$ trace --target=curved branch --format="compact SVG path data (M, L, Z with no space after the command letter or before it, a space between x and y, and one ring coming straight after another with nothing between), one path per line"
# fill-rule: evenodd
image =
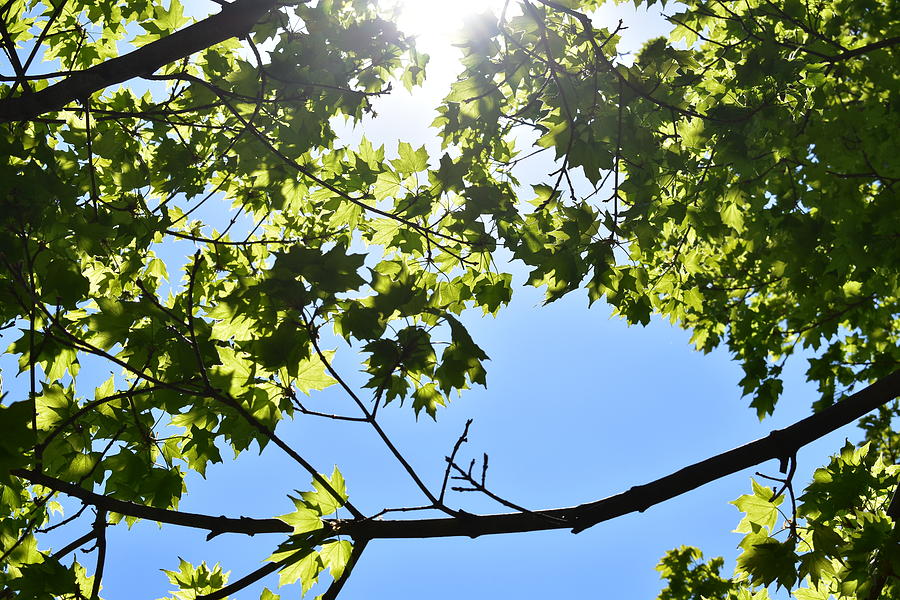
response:
M789 457L800 448L850 423L900 395L900 371L896 371L834 405L781 430L775 430L765 437L691 465L669 475L602 500L573 507L542 510L531 513L515 513L415 520L330 521L330 525L339 533L370 538L413 538L463 536L476 537L482 535L568 528L577 533L598 523L637 511L642 512L648 508L711 482L768 460ZM548 516L561 520L557 522L549 521Z
M781 430L775 430L765 437L691 465L664 477L601 500L572 507L504 514L476 515L461 513L456 517L412 520L324 519L325 535L347 535L357 540L464 536L475 537L483 535L570 528L576 533L603 521L648 508L716 480L771 459L784 459L791 456L800 448L850 423L900 395L900 369L834 405ZM94 493L76 485L25 469L15 469L11 474L78 498L84 502L112 512L183 526L209 530L214 534L230 532L252 535L258 533L289 533L294 529L277 519L230 518L166 510L118 500Z

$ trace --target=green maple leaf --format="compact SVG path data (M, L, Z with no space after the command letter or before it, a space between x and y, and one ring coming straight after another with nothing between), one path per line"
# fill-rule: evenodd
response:
M756 534L763 530L771 532L778 518L778 507L784 500L783 495L773 501L772 497L774 493L772 489L758 484L755 480L751 480L753 491L753 495L743 495L731 503L745 514L734 532L741 533L752 533Z
M317 479L313 479L312 483L314 490L300 493L302 500L294 501L298 508L307 508L322 516L327 516L337 511L348 499L346 484L342 475L335 465L331 478L322 474L323 479L331 486L331 491Z
M428 165L428 154L424 146L414 150L410 144L406 142L399 142L398 149L399 159L392 160L391 163L398 172L403 173L414 173L425 169Z
M340 578L348 562L352 552L352 545L349 541L343 540L338 540L323 544L319 554L325 567L329 569L332 577L336 579Z
M314 354L308 358L301 360L297 368L297 374L295 380L296 386L308 396L312 390L322 390L338 382L332 376L328 374L326 365L318 355ZM332 350L327 350L322 352L328 361L332 362L335 352Z
M288 585L300 581L303 595L317 582L318 576L324 567L321 560L318 552L302 549L295 552L289 563L279 571L279 586Z
M319 512L301 504L294 512L276 517L294 528L293 533L295 535L301 534L321 529L323 525Z
M751 583L767 586L776 582L779 587L792 588L798 577L796 566L797 556L793 540L782 542L763 534L748 534L741 543L743 550L742 554L737 558L737 569L749 575Z

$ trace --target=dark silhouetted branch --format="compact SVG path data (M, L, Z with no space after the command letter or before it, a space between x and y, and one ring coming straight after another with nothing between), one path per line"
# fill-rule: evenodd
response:
M405 520L349 519L326 519L324 535L347 535L356 540L473 536L568 528L577 533L598 523L653 506L709 483L771 459L788 460L802 447L850 423L900 395L900 371L896 371L836 404L781 430L775 430L765 437L691 465L667 476L598 501L572 507L502 514L476 515L460 512L455 517ZM71 496L108 511L183 526L209 530L213 534L230 532L247 534L266 533L290 533L293 528L276 519L228 518L160 509L109 498L72 484L30 470L16 469L11 474Z
M140 76L152 73L164 65L178 61L230 38L244 36L266 13L278 4L274 0L234 0L216 14L129 53L82 71L75 72L62 81L37 92L0 101L0 122L29 120L45 113L61 109L71 102L85 98L91 94L107 87Z
M775 430L765 437L691 465L667 476L598 501L568 508L547 509L530 513L516 513L485 515L465 515L460 517L411 520L330 521L331 528L340 533L368 538L415 538L484 535L567 528L577 533L598 523L653 506L709 483L771 459L786 460L800 448L850 423L900 395L900 371L896 371L834 405L781 430Z
M93 527L96 539L97 558L95 572L93 578L90 600L99 600L99 593L105 567L107 549L106 534L107 520L106 522L107 513L106 509L98 508L95 522Z

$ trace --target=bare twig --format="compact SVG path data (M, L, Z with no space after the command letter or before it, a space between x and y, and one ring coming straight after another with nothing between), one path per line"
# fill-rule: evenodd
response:
M365 404L334 368L319 346L317 339L318 333L309 322L305 322L313 348L329 373L355 402L367 421L372 427L385 445L404 469L416 485L428 499L434 507L448 514L456 516L456 512L445 506L430 490L403 455L395 446L386 433L367 408Z
M506 507L524 514L528 514L533 515L539 518L543 518L553 523L562 527L567 527L569 524L565 517L549 514L542 511L533 511L516 504L497 495L486 488L484 484L484 475L486 474L487 456L485 453L484 458L482 476L481 482L476 481L471 472L474 465L474 459L468 470L463 469L448 459L448 465L459 474L453 478L470 483L470 488L457 487L451 488L457 491L477 491L487 496L493 500Z
M462 433L457 440L451 452L450 456L446 457L447 466L444 475L438 499L439 502L443 502L452 466L453 466L455 458L462 444L466 442L469 428L473 421L472 419L468 419L465 424L464 429Z

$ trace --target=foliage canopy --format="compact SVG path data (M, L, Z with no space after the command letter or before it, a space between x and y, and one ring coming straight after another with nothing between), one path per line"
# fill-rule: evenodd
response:
M766 598L768 584L794 589L796 598L900 598L899 502L890 502L898 476L893 400L898 390L899 155L898 10L894 0L690 0L672 8L670 37L650 40L632 61L616 53L619 29L590 19L598 0L527 0L472 20L462 43L462 71L434 120L444 148L438 155L400 140L394 149L363 142L348 148L334 131L335 117L358 121L372 116L372 99L400 84L413 89L425 78L427 60L378 5L364 0L234 0L193 24L177 0L9 0L0 6L6 67L0 87L0 316L21 371L0 407L0 596L27 598L98 598L108 527L142 518L221 533L283 533L266 567L230 584L221 569L185 562L168 574L177 598L222 598L277 570L280 584L297 583L304 594L326 573L334 580L324 597L335 598L369 540L585 527L648 506L768 458L780 458L787 479L779 492L760 485L734 502L745 515L737 530L745 535L735 578L721 576L721 559L704 562L698 549L673 549L658 567L669 583L660 598ZM821 394L818 415L737 454L722 455L636 490L591 505L532 513L498 498L514 513L473 517L447 505L444 491L426 487L378 422L378 411L395 402L434 418L453 394L486 381L486 355L464 323L464 313L496 314L512 299L512 277L496 257L505 251L530 269L528 284L544 288L548 303L574 291L606 302L631 324L646 324L655 313L690 329L700 351L725 344L745 372L740 384L761 418L772 413L781 394L783 361L801 349ZM296 415L337 419L375 430L441 519L373 520L350 503L340 471L325 476L275 433ZM311 488L293 497L296 511L274 519L239 519L177 512L187 472L204 473L227 446L237 454L276 445L311 474ZM797 447L876 408L863 422L867 444L845 447L796 499L791 480ZM62 523L54 499L60 493L80 500L97 515L89 532L55 553L40 544L41 532ZM356 415L321 415L304 407L303 396L336 384L360 409ZM555 170L529 191L518 185L516 165L532 149L554 154ZM349 386L334 365L333 341L366 372L365 391ZM92 391L77 383L84 361L103 361L118 373ZM453 451L446 470L487 495L484 481L455 463ZM88 543L97 544L98 563L87 569L68 555ZM164 260L173 239L192 241L195 254ZM222 218L222 205L238 207L238 216ZM330 518L342 506L351 518Z

